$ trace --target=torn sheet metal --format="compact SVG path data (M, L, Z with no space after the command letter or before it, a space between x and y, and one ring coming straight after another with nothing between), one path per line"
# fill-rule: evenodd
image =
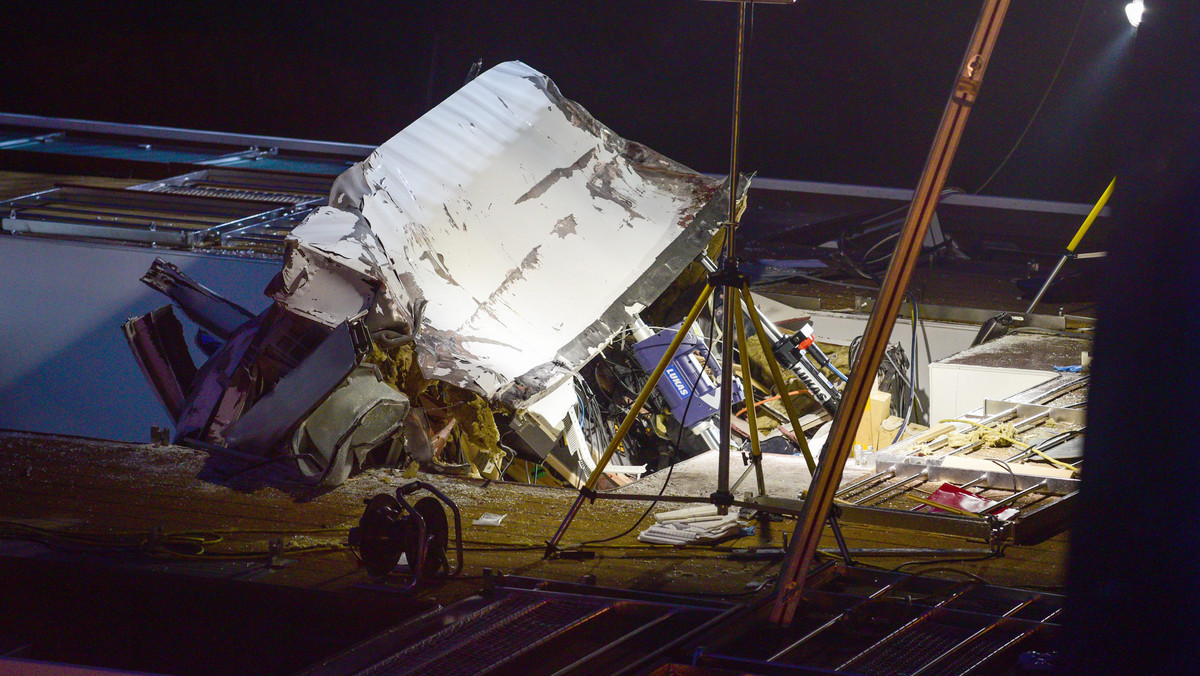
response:
M145 284L169 297L177 303L189 318L221 339L226 340L241 326L255 317L253 313L222 297L187 276L175 265L157 257L142 279Z
M331 393L356 369L371 339L355 325L344 323L335 329L294 368L288 372L236 420L229 424L222 433L225 444L241 450L259 453L266 453L274 450L299 422L332 397Z
M156 395L173 418L177 418L182 413L186 399L195 381L197 370L188 349L181 325L171 306L163 306L143 316L129 319L122 327L136 362L147 379Z
M334 185L329 207L314 212L290 235L290 253L273 296L291 311L332 327L369 308L367 323L373 330L396 327L411 334L410 303L429 301L416 341L423 374L514 405L536 398L543 389L590 358L679 275L708 242L727 209L719 183L615 134L575 103L563 97L548 77L521 63L509 61L479 76L342 175Z

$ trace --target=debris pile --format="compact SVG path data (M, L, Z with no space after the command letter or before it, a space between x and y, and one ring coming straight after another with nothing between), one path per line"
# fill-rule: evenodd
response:
M157 260L143 280L171 298L199 328L195 343L207 359L198 367L172 305L128 321L123 328L139 365L176 423L176 437L254 457L288 457L316 484L338 485L355 470L375 463L401 468L416 460L431 469L498 479L519 460L524 477L549 465L561 475L579 474L586 464L572 460L563 437L571 423L590 420L576 393L578 371L623 332L707 246L727 210L727 194L716 181L618 136L560 93L547 77L519 62L508 62L479 76L337 178L327 206L315 211L291 233L283 268L265 291L274 304L257 316L218 296L167 263Z

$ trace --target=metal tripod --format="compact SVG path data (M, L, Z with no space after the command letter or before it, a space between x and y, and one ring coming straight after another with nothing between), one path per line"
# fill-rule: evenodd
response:
M745 278L739 273L735 249L735 235L739 220L738 192L739 184L739 138L746 27L746 4L751 0L736 0L738 4L738 31L730 155L728 220L722 225L724 232L724 255L718 268L710 273L707 283L614 435L557 531L548 543L544 554L548 559L558 551L558 546L585 499L594 501L597 497L596 486L612 456L621 443L690 329L716 288L722 289L723 329L720 394L718 421L719 434L717 490L707 498L724 515L731 506L761 507L758 503L737 501L729 485L733 380L733 336L739 341L741 367L744 374L750 374L743 307L763 345L763 351L774 383L779 392L797 441L811 473L816 472L816 464L809 449L793 403L788 396L781 369L768 341L769 336L755 306ZM753 387L746 389L752 464L734 486L738 486L752 469L755 473L759 496L766 494L754 401ZM849 561L848 551L834 520L833 525L844 556Z

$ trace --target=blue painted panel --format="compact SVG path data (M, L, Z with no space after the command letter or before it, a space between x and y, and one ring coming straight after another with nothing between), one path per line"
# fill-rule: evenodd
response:
M171 421L136 365L120 327L125 320L171 302L139 281L157 255L175 264L199 282L257 314L271 303L262 291L281 266L280 261L158 250L152 248L59 241L16 236L0 236L0 397L0 428L147 442L151 425L170 426ZM189 340L197 328L178 312Z

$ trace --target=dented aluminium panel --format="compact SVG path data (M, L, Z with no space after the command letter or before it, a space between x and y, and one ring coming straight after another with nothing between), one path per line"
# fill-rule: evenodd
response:
M292 234L290 252L273 296L290 310L331 327L365 313L369 328L412 332L413 306L428 301L416 341L423 374L514 404L531 399L561 375L582 365L676 278L709 241L727 209L721 184L617 135L562 95L547 77L520 62L508 62L486 71L342 175L334 185L329 206L313 213Z

